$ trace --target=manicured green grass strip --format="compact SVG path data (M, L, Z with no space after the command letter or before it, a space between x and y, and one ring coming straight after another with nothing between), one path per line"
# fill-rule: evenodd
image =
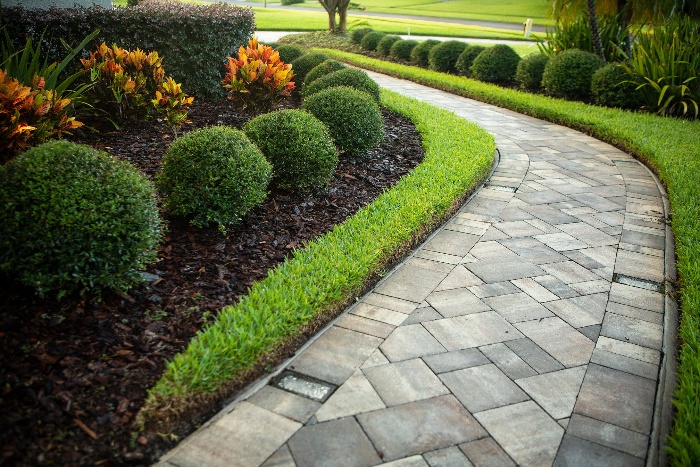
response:
M483 129L448 112L385 90L382 95L383 105L410 118L421 135L426 155L424 161L394 187L330 232L309 244L259 282L235 305L222 310L215 323L198 333L186 349L169 363L163 377L150 392L140 418L144 420L158 415L158 410L187 404L187 400L194 396L200 399L218 391L255 364L258 359L286 341L315 316L351 301L390 260L405 251L416 238L436 225L468 191L474 189L487 174L492 164L495 145L493 137Z
M660 117L651 114L630 112L565 101L503 88L469 79L383 61L329 49L323 49L330 57L359 66L527 114L586 132L602 140L623 148L636 155L654 169L668 190L672 215L671 225L675 237L680 289L681 319L679 335L681 342L677 392L674 401L677 411L668 447L672 463L676 465L700 465L700 122Z

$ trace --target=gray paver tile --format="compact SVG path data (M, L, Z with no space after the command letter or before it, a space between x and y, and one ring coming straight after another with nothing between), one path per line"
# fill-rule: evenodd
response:
M626 250L619 250L614 272L616 273L648 280L656 282L664 282L664 259L660 257L637 253Z
M562 369L565 367L528 338L515 340L506 342L505 344L539 374L546 373Z
M504 239L509 238L506 234L492 226L480 237L480 241L491 241Z
M358 420L378 450L382 452L385 460L392 460L406 456L439 449L480 438L487 434L483 429L451 394L358 415Z
M425 244L424 249L459 256L465 256L479 239L478 235L472 235L449 230L440 230Z
M376 465L382 462L372 444L356 421L352 416L341 419L303 427L289 440L288 445L297 463L303 466L356 466L360 467Z
M535 281L560 298L569 298L574 297L580 295L568 286L563 282L554 276L550 275L543 275L545 276L532 277Z
M600 348L595 348L590 362L602 366L622 371L647 378L656 381L658 377L659 370L657 365L635 359L603 350Z
M504 450L490 437L488 437L462 444L459 447L465 454L475 467L510 467L516 465Z
M443 318L443 316L441 315L431 307L423 307L417 309L404 321L403 325L410 325L420 323L426 321L430 321Z
M590 206L600 212L609 211L619 211L625 207L611 201L606 198L590 193L579 193L570 195L570 197L588 206Z
M424 362L430 367L432 371L438 374L486 364L490 363L489 359L484 356L477 348L470 348L469 349L459 350L423 357Z
M362 302L356 304L350 312L351 314L388 324L394 326L400 326L406 319L406 314L388 309L372 305Z
M586 223L580 222L575 223L557 225L557 228L583 242L593 246L616 245L619 241L619 240L605 233Z
M662 250L665 246L665 236L639 232L627 228L623 228L622 233L621 242Z
M321 405L320 403L292 393L287 391L282 390L269 385L266 385L258 391L251 397L247 401L260 407L284 416L302 423L304 423L310 419Z
M512 259L516 259L517 255L497 241L483 241L478 243L471 249L469 253L479 260L482 261L497 260Z
M467 458L457 446L452 446L450 447L424 453L423 457L427 462L430 467L474 467L472 463Z
M413 259L418 259L418 258L451 265L458 265L462 260L462 256L451 255L447 254L424 249L419 249L414 255Z
M415 309L420 301L414 302L400 299L393 297L372 292L363 298L362 303L364 303L391 310L400 312L406 314L411 314Z
M489 364L441 374L440 378L444 383L469 411L473 413L523 401L528 399L527 395L501 371L494 364Z
M382 338L386 338L395 328L395 326L384 323L352 314L345 314L336 321L335 325L339 327L351 330L372 336Z
M603 293L588 295L548 302L543 305L572 326L576 328L598 324L602 323L605 312L607 301L607 294Z
M523 207L522 210L549 224L555 225L567 223L576 222L578 219L560 210L548 205L535 205L531 206Z
M524 237L526 238L503 239L498 242L516 253L522 258L534 264L543 264L553 262L565 261L566 257L555 251L536 239Z
M522 333L566 367L573 367L587 364L592 353L595 343L557 317L552 317L538 320L519 323L515 325Z
M601 332L604 336L635 344L653 349L660 350L662 346L663 334L663 327L660 325L611 313L606 313Z
M532 278L526 278L510 281L521 290L540 303L559 299L558 297L552 293Z
M447 275L449 272L442 272L418 266L414 263L407 262L403 265L384 281L375 288L375 292L393 297L418 303L424 300Z
M521 338L522 334L502 317L492 311L422 323L425 328L448 350L458 350Z
M657 350L651 349L627 342L614 339L604 336L600 336L596 345L597 348L620 355L656 365L658 365L660 361L660 352Z
M582 295L586 295L600 293L608 293L610 288L611 283L609 281L602 279L598 280L588 281L577 283L569 284L570 287L577 292Z
M492 260L475 262L466 264L467 269L487 283L499 282L528 277L540 276L546 273L537 266L521 260L509 259L502 260Z
M527 401L521 403L477 413L475 417L489 432L493 437L516 462L521 465L545 466L553 463L565 430L532 401Z
M538 373L533 369L522 359L508 347L504 343L499 343L481 347L479 350L505 374L512 379L524 378L530 376L536 375Z
M559 279L567 284L578 283L589 281L598 280L600 277L589 270L572 261L565 261L563 262L551 263L541 266L549 274Z
M623 466L636 467L641 467L645 464L642 460L616 450L573 436L566 434L562 442L554 464L555 467L588 467L592 465L603 467Z
M380 345L380 349L387 358L392 362L411 359L428 355L445 352L446 350L421 324L413 324L396 328L392 334Z
M469 287L468 288L475 296L481 299L489 297L518 293L519 289L514 286L511 282L505 281L503 282L499 282Z
M387 406L393 406L446 394L449 392L437 377L421 359L416 359L368 368L363 370L368 379Z
M606 266L594 260L590 257L582 253L585 249L583 250L572 250L564 252L563 253L566 257L584 267L588 269L594 269Z
M614 302L609 302L606 311L612 313L639 320L645 321L659 325L663 325L664 318L663 314L643 309L621 304Z
M461 265L455 267L439 285L436 290L437 291L473 286L483 284L483 281L465 268L465 267Z
M357 370L381 343L381 339L341 328L333 327L327 331L305 350L300 355L294 362L295 371L326 381L340 385Z
M338 388L316 413L316 417L319 422L331 420L374 410L385 408L386 406L365 376L359 369L342 385Z
M573 412L647 435L650 433L656 389L655 382L645 378L590 363Z
M513 323L552 316L554 315L549 310L525 293L520 292L512 294L486 298L485 297L484 302L497 312L509 322Z
M457 289L451 289L432 293L425 299L432 307L444 317L447 318L476 313L489 310L489 307L466 288L459 288Z
M579 250L580 254L591 259L600 264L607 267L613 267L615 263L617 254L617 248L614 246L598 246L600 247L586 248L588 249Z
M590 245L583 242L566 233L552 233L548 234L538 235L533 237L556 251L565 251L586 248Z
M413 456L397 460L383 464L383 466L390 467L429 467L429 465L422 456L418 455Z
M261 467L297 467L295 462L287 445L285 444L279 449L263 463Z
M570 198L552 190L548 190L544 191L540 191L531 193L516 193L516 197L521 200L527 203L532 205L541 204L548 204L560 202L570 200Z
M510 237L527 237L544 233L530 224L521 220L517 220L519 221L502 222L495 224L493 226Z
M586 326L576 329L594 342L597 342L599 337L602 325L598 324L596 325Z
M370 356L366 361L362 364L361 369L387 364L390 362L378 348Z
M603 445L626 453L642 459L646 458L648 445L648 437L640 433L636 432L577 414L573 414L570 421L567 433L573 436Z
M571 416L586 370L586 366L582 366L516 380L516 383L552 417L557 420Z
M555 226L545 222L537 218L526 220L526 222L541 230L546 234L550 234L561 233L561 231L555 227Z
M664 312L664 298L663 294L618 283L612 283L609 297L610 301L660 313Z

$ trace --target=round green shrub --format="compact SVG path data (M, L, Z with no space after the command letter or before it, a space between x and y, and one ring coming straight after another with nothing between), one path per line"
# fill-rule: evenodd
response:
M410 61L411 57L411 53L414 48L419 44L417 40L403 40L394 42L391 48L389 55L392 58L396 60L406 61Z
M327 89L319 92L304 100L303 107L327 125L338 148L346 154L353 156L359 155L381 142L383 135L383 119L377 104L371 96L364 92L348 87L341 86Z
M591 91L594 103L602 106L624 108L639 108L642 104L640 95L636 89L637 85L626 80L629 78L623 67L616 63L610 63L596 70L592 76Z
M548 55L541 53L532 53L523 58L518 64L515 75L515 80L522 89L533 90L539 90L542 85L542 79L545 67L549 59Z
M360 45L362 40L365 35L373 31L373 29L371 28L358 28L360 29L355 29L351 32L350 37L352 43L355 44Z
M602 66L601 60L594 54L577 49L568 49L550 58L544 69L542 84L547 93L554 96L569 99L585 100L591 97L591 84L593 73Z
M467 45L467 46L458 58L455 67L457 71L460 75L467 76L471 76L471 68L474 60L480 53L486 49L486 47L479 45Z
M288 5L304 3L304 0L281 0L281 4L284 6L288 6Z
M512 81L516 72L520 57L510 46L503 44L497 44L481 52L474 60L471 67L471 73L474 78L484 82L503 83L507 83Z
M308 72L304 80L304 85L306 86L319 78L339 70L346 68L346 66L342 63L332 59L328 59L315 67Z
M242 131L223 126L216 126L192 131L175 140L167 150L163 160L163 170L157 181L157 185L161 192L168 197L163 202L172 214L188 217L192 225L203 227L211 223L218 224L221 229L234 224L251 209L265 200L267 187L272 176L272 167L260 151L246 136Z
M467 44L460 41L452 40L442 42L434 46L430 51L428 60L430 69L441 72L457 72L455 67L457 60L466 47Z
M400 36L396 35L385 35L379 42L376 49L379 53L385 56L390 56L391 47L398 41L402 40Z
M438 44L440 44L439 40L430 39L419 43L411 52L411 56L410 59L412 64L417 65L423 67L427 67L429 64L429 55L432 48Z
M314 68L328 59L326 54L319 52L310 52L312 53L307 53L295 59L291 62L292 66L292 70L296 75L294 79L295 83L303 83L306 75L310 71Z
M373 31L366 34L362 39L360 44L363 49L370 51L375 51L379 43L386 35L384 32Z
M42 297L49 292L57 292L59 297L82 289L97 290L109 288L124 291L141 279L139 271L156 257L156 250L161 238L162 226L158 213L154 188L147 178L129 163L89 147L59 140L34 147L0 168L0 269L15 277L22 283L34 287Z
M325 89L338 86L345 86L354 88L367 93L378 103L380 102L380 95L381 91L379 85L367 75L365 71L355 68L345 68L322 77L316 80L304 88L303 97L307 98L312 95Z
M306 53L306 50L302 47L292 44L279 44L275 49L279 54L281 60L286 63L290 63L292 62Z
M329 183L338 162L338 153L326 125L305 110L288 109L269 113L256 117L245 124L244 131L251 141L256 144L273 167L273 180L279 186L286 188L320 187Z

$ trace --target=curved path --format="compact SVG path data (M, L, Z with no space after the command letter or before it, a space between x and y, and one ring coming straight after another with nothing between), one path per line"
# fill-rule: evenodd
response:
M675 305L663 294L665 281L674 275L669 233L665 225L667 200L647 168L620 150L571 129L397 79L370 73L382 86L450 110L485 127L496 136L500 159L490 179L458 212L407 259L276 373L276 378L261 381L161 460L163 465L367 466L390 462L391 466L572 465L655 465L659 459L659 438L667 429L669 418L666 361L673 361L673 344Z

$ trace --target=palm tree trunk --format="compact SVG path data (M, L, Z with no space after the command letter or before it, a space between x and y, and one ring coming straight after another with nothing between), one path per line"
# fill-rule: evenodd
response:
M596 53L605 63L605 58L603 46L601 38L596 9L595 0L587 0L587 8L590 28L592 36L593 46Z

